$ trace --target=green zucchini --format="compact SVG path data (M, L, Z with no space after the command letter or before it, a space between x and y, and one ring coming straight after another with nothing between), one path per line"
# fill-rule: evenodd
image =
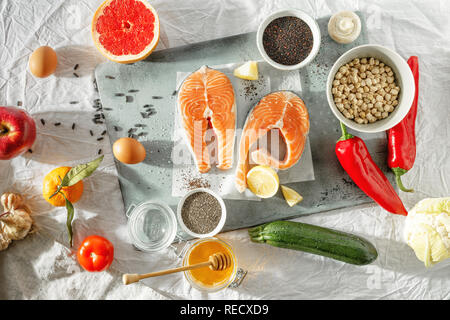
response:
M356 265L363 265L371 263L377 258L378 254L376 249L371 243L364 239L355 235L339 231L308 224L289 221L277 221L250 228L248 232L253 242L264 243L277 247L297 250L319 255Z

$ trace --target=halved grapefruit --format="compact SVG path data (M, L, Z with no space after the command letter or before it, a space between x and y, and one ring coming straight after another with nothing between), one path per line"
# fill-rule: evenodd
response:
M113 61L121 63L132 63L146 58L156 47L158 43L160 34L159 25L159 19L155 9L145 0L106 0L100 6L95 13L92 22L92 34L95 45L104 56Z

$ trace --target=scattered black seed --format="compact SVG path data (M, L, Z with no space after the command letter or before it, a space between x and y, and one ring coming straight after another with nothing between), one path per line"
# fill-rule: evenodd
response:
M98 98L94 100L93 99L94 103L100 103L101 102L99 98Z
M110 79L115 79L115 77L108 75L106 75L105 78Z
M94 134L92 130L89 131L91 136L94 136Z
M29 153L33 153L32 149L29 149L28 151Z
M104 122L102 121L98 118L94 118L94 119L91 120L96 124L101 124Z
M73 73L74 76L78 78L79 78L79 75L77 73Z
M103 110L110 111L114 109L111 108L103 108Z
M128 133L133 133L137 131L137 129L135 128L130 128L128 131Z
M135 127L142 128L146 127L146 125L144 124L135 124Z
M103 137L99 137L98 139L97 137L97 141L100 141L104 139Z
M129 139L130 138L137 139L137 136L135 134L129 133L131 134L128 134Z
M137 135L139 137L147 136L148 133L146 132L142 132Z
M117 132L122 130L122 128L118 126L113 126L114 130Z
M94 117L94 119L100 119L101 118L101 114L95 114Z
M54 126L60 126L62 124L59 122L55 123L54 122Z
M102 149L99 149L98 151L98 155L100 155L102 153Z
M177 90L174 90L172 94L172 96L175 96L177 94Z
M107 131L105 129L101 134L103 137L105 135Z
M131 96L126 96L126 102L129 103L133 102L134 100L135 99Z
M77 64L74 66L74 70L77 70L79 66L79 64Z
M22 101L17 101L17 106L22 106Z
M40 122L43 124L41 125L45 125L45 120L44 119L40 119Z
M140 91L136 89L132 89L127 92L131 93L135 93Z
M74 130L76 125L74 122L72 125L72 130Z
M115 96L122 97L120 96L125 96L125 94L123 93L115 93Z
M149 118L150 115L148 113L144 112L140 112L141 116L144 118Z
M98 91L98 87L96 79L93 80L93 84L95 91L99 92Z
M70 104L77 104L80 102L76 101L70 101Z
M161 96L152 96L152 99L163 99L163 97Z

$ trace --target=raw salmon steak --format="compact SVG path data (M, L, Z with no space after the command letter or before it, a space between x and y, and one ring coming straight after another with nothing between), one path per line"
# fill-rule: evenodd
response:
M236 126L236 107L233 87L228 77L223 73L213 69L204 66L187 77L182 84L178 96L178 105L181 117L182 125L184 129L189 147L192 153L199 172L204 173L208 172L211 168L209 151L205 140L207 131L211 126L217 139L217 167L224 170L232 168L234 143Z
M309 115L303 100L294 93L287 91L280 91L269 94L262 98L258 104L252 110L246 120L240 142L239 149L239 160L236 175L236 186L239 192L243 192L247 187L247 174L250 168L249 155L255 164L264 165L283 170L294 166L300 158L304 149L309 128ZM283 159L281 160L271 155L267 149L259 148L250 152L250 148L255 143L273 129L278 130L286 145L286 151Z

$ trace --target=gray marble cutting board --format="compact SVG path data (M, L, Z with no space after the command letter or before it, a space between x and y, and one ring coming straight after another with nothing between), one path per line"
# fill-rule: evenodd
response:
M138 128L134 134L143 133L139 139L146 148L148 156L143 163L131 166L116 162L125 207L148 200L159 200L168 203L175 211L179 198L171 197L172 169L171 155L172 149L173 118L176 105L176 72L189 72L197 69L203 65L217 65L235 62L261 59L256 46L255 33L249 33L156 52L144 61L129 65L125 65L109 62L99 65L96 70L96 79L103 107L107 107L113 110L104 111L109 136L112 144L118 138L127 136L128 130L138 124L145 124L144 128ZM339 124L331 112L326 100L325 87L327 75L333 64L341 54L355 46L367 43L366 26L361 16L363 25L361 35L354 43L347 45L336 44L327 34L327 25L329 16L318 20L322 34L322 41L319 54L311 64L299 71L302 81L302 89L301 96L309 110L311 123L310 138L315 177L314 181L301 182L288 185L298 191L305 198L301 203L291 208L287 205L280 191L276 197L259 201L225 200L228 214L227 221L223 231L238 229L280 219L284 219L372 202L351 180L341 167L334 153L335 142L341 136ZM367 144L373 158L392 182L393 177L386 165L386 138L384 133L368 135L357 133ZM147 118L142 117L143 105L153 105L154 114Z

